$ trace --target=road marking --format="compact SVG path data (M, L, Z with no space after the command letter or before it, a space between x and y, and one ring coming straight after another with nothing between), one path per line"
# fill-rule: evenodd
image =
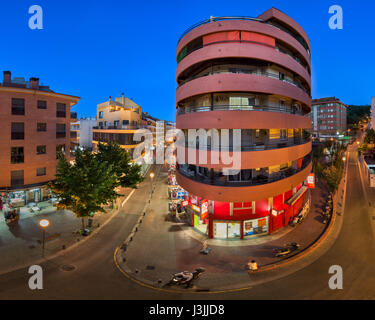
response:
M135 191L135 189L133 189L126 199L122 202L122 208L125 204L130 198Z

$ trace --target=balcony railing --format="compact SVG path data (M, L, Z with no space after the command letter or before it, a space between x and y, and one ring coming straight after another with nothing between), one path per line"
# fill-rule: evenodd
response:
M148 127L144 125L119 125L117 126L111 125L107 126L94 126L93 129L100 130L127 130L144 129Z
M287 33L298 41L306 50L309 55L310 55L308 48L306 43L302 37L279 25L275 25L274 23L270 22L265 22L264 20L257 18L241 16L230 16L226 17L211 17L208 19L197 23L192 26L186 30L185 31L180 37L178 41L179 43L183 37L191 31L197 28L202 25L207 24L212 22L228 20L238 20L257 21L266 24L283 31Z
M219 186L238 187L253 186L262 185L274 182L279 181L292 176L304 170L311 162L311 153L310 155L305 156L303 160L300 168L296 168L290 167L284 169L270 174L266 172L260 174L255 171L255 169L252 169L251 178L246 181L230 181L229 175L225 175L222 173L217 173L217 172L210 176L204 175L193 170L189 170L187 164L181 165L178 166L178 170L182 175L191 180L210 185ZM190 166L194 168L196 166Z
M74 139L76 139L78 136L76 131L70 131L70 137Z
M182 107L178 108L177 113L179 115L192 113L196 112L217 111L237 110L244 111L265 111L285 113L295 114L300 115L304 115L304 113L296 108L292 107L282 106L277 107L268 105L241 106L231 105L216 105L212 106L200 106Z
M241 147L240 151L257 151L278 149L290 147L305 144L311 141L310 136L305 138L291 138L283 140L278 138L277 141L273 141L267 140L261 142L247 143L241 143ZM222 146L216 147L216 148L210 144L204 145L206 144L200 145L198 141L195 146L188 144L188 139L185 139L185 146L193 148L200 150L215 151L226 151L233 152L233 144L231 143L227 147ZM179 145L178 141L176 145Z
M217 74L251 74L268 77L270 78L279 80L300 88L302 90L310 96L310 93L301 83L287 79L281 79L279 74L274 73L260 70L255 70L239 68L232 68L230 69L232 70L224 72L226 71L211 72L196 76L190 77L187 79L183 81L178 85L177 89L186 83L195 79L196 79Z

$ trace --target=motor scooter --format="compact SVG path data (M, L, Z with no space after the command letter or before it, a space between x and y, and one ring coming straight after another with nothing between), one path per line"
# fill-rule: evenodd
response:
M275 256L276 257L284 257L295 251L299 249L300 245L298 243L294 242L287 245L283 248L278 249L274 250Z
M205 268L199 267L192 272L188 271L184 271L173 275L171 280L166 284L167 286L176 285L182 285L186 287L186 288L190 288L192 285L194 280L198 279L201 273L205 272Z

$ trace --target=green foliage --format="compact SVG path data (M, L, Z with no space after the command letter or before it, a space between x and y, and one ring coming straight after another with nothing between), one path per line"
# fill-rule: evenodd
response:
M68 162L63 156L59 158L55 182L49 184L52 191L59 200L57 207L63 209L67 209L73 211L78 218L90 217L92 213L104 211L102 206L108 204L119 196L115 190L117 178L113 171L111 164L98 162L96 156L89 151L77 149L75 152L75 163Z
M323 170L323 175L324 179L326 182L331 193L335 192L337 190L341 180L343 170L343 166L338 167L334 166L329 166L324 169Z
M366 134L364 140L365 143L367 144L371 144L375 143L375 130L373 129L368 129L367 131L366 129Z
M83 218L88 217L97 212L104 212L103 206L111 203L121 195L116 192L118 186L136 188L137 184L143 180L140 165L132 164L129 154L117 144L111 143L107 145L99 145L99 151L95 154L87 150L76 149L75 154L75 161L72 163L68 162L64 157L60 155L58 165L55 182L50 183L50 187L55 196L59 199L57 206L58 208L71 210L78 218L82 218L82 228L84 228L84 222Z
M348 125L351 125L356 124L363 119L368 116L370 116L370 107L369 105L365 105L361 106L350 105L347 109L347 121Z
M98 148L97 158L100 163L108 163L112 164L112 168L117 178L118 187L119 186L123 187L136 188L139 183L143 181L143 177L141 173L141 166L135 163L131 163L131 157L127 151L123 149L120 145L114 142L108 142L110 143L103 144L99 143Z

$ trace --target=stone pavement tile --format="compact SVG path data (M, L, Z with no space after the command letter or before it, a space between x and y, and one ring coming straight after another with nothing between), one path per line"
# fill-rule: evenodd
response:
M68 248L84 238L76 233L81 227L81 220L76 218L72 212L64 210L55 211L57 210L47 211L43 210L35 214L28 215L19 221L18 225L8 226L4 221L0 222L0 255L3 259L0 259L0 273L2 273L29 265L41 259L42 257L42 246L41 242L42 236L42 230L38 223L41 219L45 218L50 220L50 225L46 230L45 257L47 258L63 251L63 247ZM112 210L108 208L106 213L102 213L95 216L92 229L93 232L115 214L117 210ZM125 196L118 198L116 204L119 209L122 201L131 192L131 188L119 192Z

